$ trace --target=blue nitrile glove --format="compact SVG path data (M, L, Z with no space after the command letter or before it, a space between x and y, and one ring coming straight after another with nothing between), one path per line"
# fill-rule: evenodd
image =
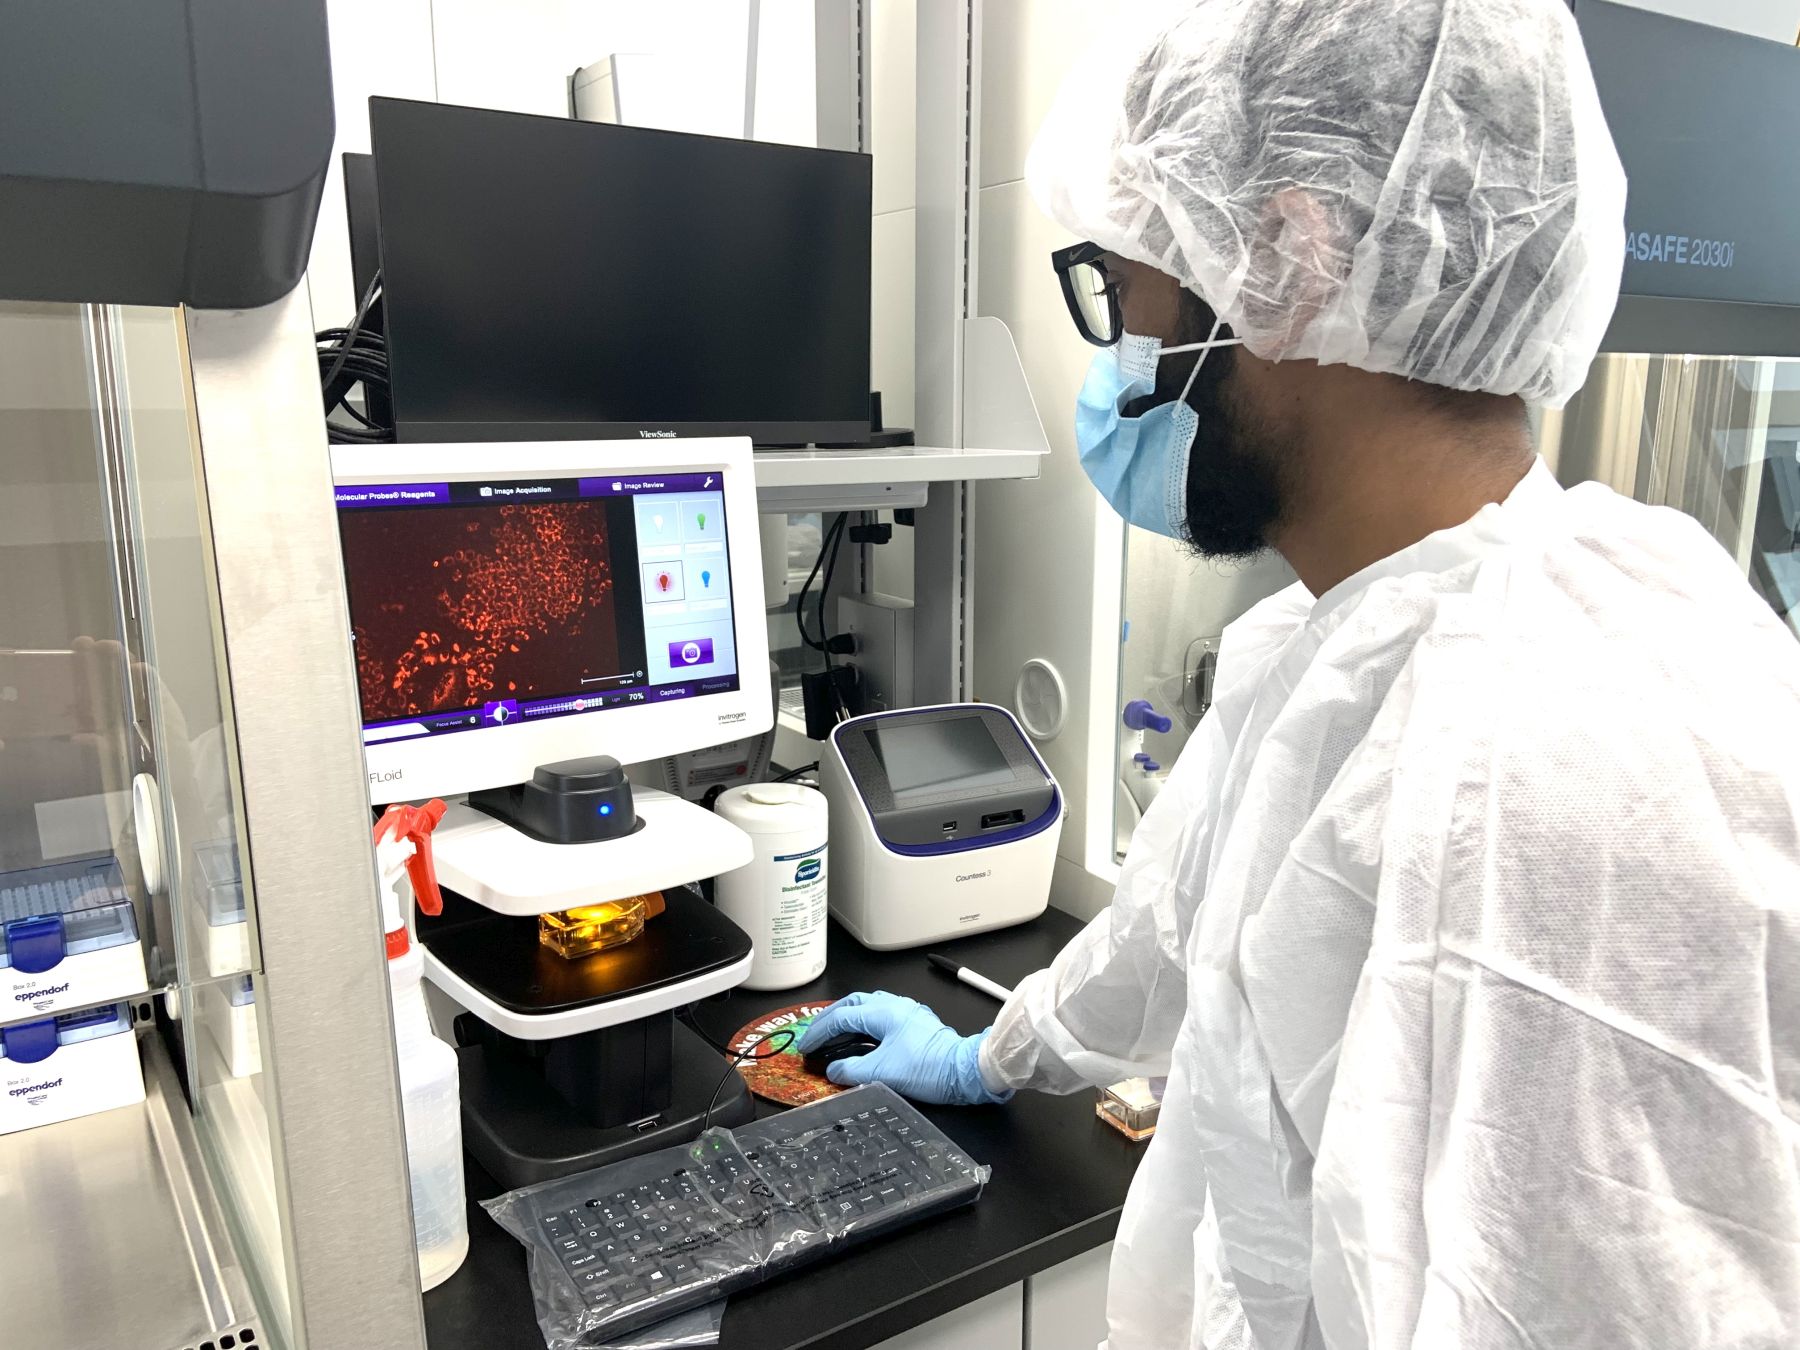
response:
M1013 1095L1010 1091L997 1095L989 1091L978 1069L978 1052L987 1030L965 1038L943 1024L930 1009L909 998L884 992L854 993L838 1001L815 1019L796 1048L802 1055L844 1032L858 1032L881 1042L870 1054L834 1061L826 1070L832 1083L851 1086L883 1082L910 1099L933 1104L966 1105L1004 1102Z

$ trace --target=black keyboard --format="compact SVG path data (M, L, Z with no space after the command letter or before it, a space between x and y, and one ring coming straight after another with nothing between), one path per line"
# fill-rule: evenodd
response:
M607 1340L799 1268L834 1250L976 1200L989 1174L886 1086L870 1085L728 1131L712 1130L693 1143L516 1191L487 1204L490 1214L531 1249L531 1275L541 1327L549 1344Z

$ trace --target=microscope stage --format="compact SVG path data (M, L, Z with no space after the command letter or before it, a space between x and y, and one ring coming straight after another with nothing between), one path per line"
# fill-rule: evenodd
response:
M443 916L419 919L418 934L426 954L426 977L450 998L491 1025L521 1039L540 1040L613 1025L680 1006L736 986L748 975L752 946L749 936L689 888L665 890L665 909L632 942L586 957L568 960L538 942L537 919L499 915L447 890Z

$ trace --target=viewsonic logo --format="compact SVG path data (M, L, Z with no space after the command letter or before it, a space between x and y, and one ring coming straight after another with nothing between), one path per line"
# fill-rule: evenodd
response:
M658 429L654 430L640 429L637 434L644 439L675 439L678 434L671 430Z

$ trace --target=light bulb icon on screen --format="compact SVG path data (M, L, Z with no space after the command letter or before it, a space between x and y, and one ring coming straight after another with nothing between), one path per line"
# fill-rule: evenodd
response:
M704 530L706 526L706 515L703 511L696 514L698 528Z
M665 522L663 515L659 514L652 515L652 522L655 529L659 532L663 530Z
M704 588L710 588L710 583L711 575L710 570L704 570L700 573L702 582Z
M671 584L671 575L666 571L657 573L656 582L659 590L665 593L669 591Z

